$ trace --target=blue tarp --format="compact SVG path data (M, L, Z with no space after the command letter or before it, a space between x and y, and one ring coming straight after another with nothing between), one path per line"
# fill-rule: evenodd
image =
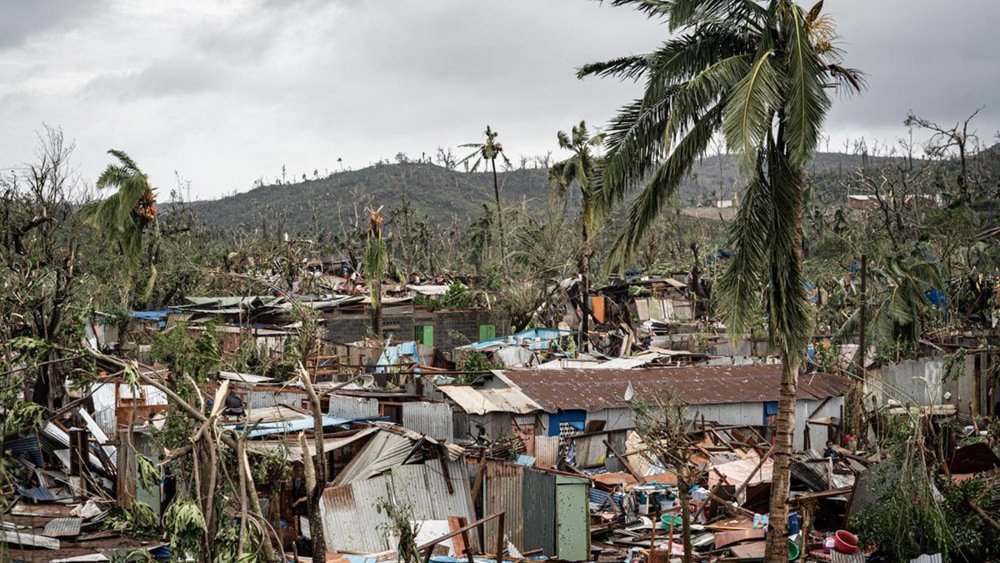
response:
M268 435L292 433L314 429L313 417L306 417L304 418L272 422L265 422L250 426L254 427L249 433L250 438L255 438ZM345 426L349 424L351 420L336 417L329 415L324 415L322 421L324 428L336 426ZM245 423L225 425L226 429L233 429L241 431L248 426Z
M158 322L158 327L162 329L166 328L166 320L170 309L165 309L163 310L137 311L131 311L132 317L139 320L156 321Z
M527 342L531 350L544 350L549 348L552 341L565 337L574 335L575 331L550 328L532 328L510 335L482 341L459 347L461 349L480 351L499 345L517 345Z
M419 349L416 342L410 341L386 347L377 362L376 373L386 373L391 371L400 364L400 359L405 356L410 356L417 363L419 363Z

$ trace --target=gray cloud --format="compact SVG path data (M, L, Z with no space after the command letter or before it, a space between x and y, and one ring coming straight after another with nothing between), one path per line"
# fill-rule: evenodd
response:
M0 8L0 50L21 46L28 40L79 25L106 7L104 2L96 0L77 1L51 0L5 0Z
M355 168L402 151L415 155L477 139L487 123L497 129L511 155L543 153L555 149L555 133L583 119L598 126L640 91L637 85L606 80L576 80L574 69L587 62L653 50L667 35L665 27L635 12L583 0L511 0L489 3L460 0L297 1L259 0L192 1L167 4L113 0L98 9L69 14L83 2L14 2L19 21L1 41L0 119L6 126L0 142L0 166L30 159L32 134L43 122L61 125L77 142L81 173L92 178L106 162L105 149L118 146L130 152L161 185L172 183L174 169L190 180L200 198L249 187L260 175L273 179L285 164L291 174L336 168L338 156ZM984 44L1000 17L1000 4L993 0L966 0L960 4L930 0L827 0L826 9L839 21L847 63L870 73L870 90L857 98L837 101L826 125L834 147L845 137L892 138L905 134L901 123L910 109L939 121L953 121L986 104L977 125L988 140L1000 122L1000 105L990 106L1000 88L1000 55Z

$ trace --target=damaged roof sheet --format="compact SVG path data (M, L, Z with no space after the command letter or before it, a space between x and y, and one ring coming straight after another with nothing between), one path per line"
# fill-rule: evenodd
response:
M701 405L777 401L782 369L780 364L724 366L702 366L636 369L504 370L502 376L518 388L528 400L536 403L549 413L561 410L596 410L628 407L629 403L625 398L627 387L632 384L635 397L650 397L672 388L678 399L690 405ZM847 378L831 374L815 373L798 376L797 399L813 400L844 395L849 383Z
M538 411L543 410L541 405L533 400L516 387L504 388L478 388L470 386L456 385L444 385L437 388L467 413L479 415L494 412L506 412L520 414L527 414ZM555 370L540 370L542 374L555 373Z

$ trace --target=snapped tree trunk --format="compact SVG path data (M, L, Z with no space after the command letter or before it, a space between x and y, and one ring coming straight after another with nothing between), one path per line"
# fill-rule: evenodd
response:
M586 217L582 221L582 232L583 246L582 255L580 261L580 270L582 290L581 291L581 299L582 315L580 335L580 352L586 352L589 347L589 334L590 324L589 319L590 303L589 292L590 288L589 279L589 262L591 250L590 247L589 235L586 222Z
M382 318L381 295L381 283L376 283L372 289L373 295L371 309L371 317L372 329L374 337L378 339L382 339Z
M327 479L327 469L324 442L323 417L320 401L314 390L309 374L300 363L299 368L299 375L308 396L314 424L314 439L316 454L305 463L307 487L309 517L313 560L325 561L326 545L321 510L320 506ZM300 439L304 459L308 457L309 450L303 433Z
M505 239L505 233L503 224L502 209L500 196L495 162L495 158L491 159L493 183L497 213L498 235L499 246L501 255L501 263L506 264Z
M767 563L783 562L788 560L787 529L788 510L787 503L790 487L790 466L793 449L793 435L795 423L796 388L799 362L799 355L795 352L791 353L787 350L782 350L782 378L779 390L779 403L775 426L774 461L769 513L769 531L767 535L766 558Z
M693 551L691 541L691 522L690 499L690 484L687 479L683 479L678 484L678 496L681 508L682 526L682 543L684 550L683 563L693 563ZM670 553L667 558L671 557ZM653 524L658 526L658 523Z

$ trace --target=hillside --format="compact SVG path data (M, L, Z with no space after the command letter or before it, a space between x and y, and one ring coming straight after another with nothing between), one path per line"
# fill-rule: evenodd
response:
M316 223L335 230L344 221L353 222L356 211L363 216L364 207L371 205L392 209L406 198L418 213L437 221L448 221L456 217L464 223L479 213L483 204L493 205L492 176L486 173L469 174L426 163L398 164L381 164L358 170L338 172L323 178L282 185L268 185L216 200L195 202L192 209L210 226L225 229L259 224L262 217L283 218L288 229ZM695 168L679 189L680 202L686 206L731 198L739 186L737 165L730 155L706 157ZM523 201L543 205L550 192L545 169L528 168L498 173L502 196L507 206ZM810 169L814 174L833 177L849 174L863 161L860 156L835 153L819 153ZM873 157L873 161L888 160Z

